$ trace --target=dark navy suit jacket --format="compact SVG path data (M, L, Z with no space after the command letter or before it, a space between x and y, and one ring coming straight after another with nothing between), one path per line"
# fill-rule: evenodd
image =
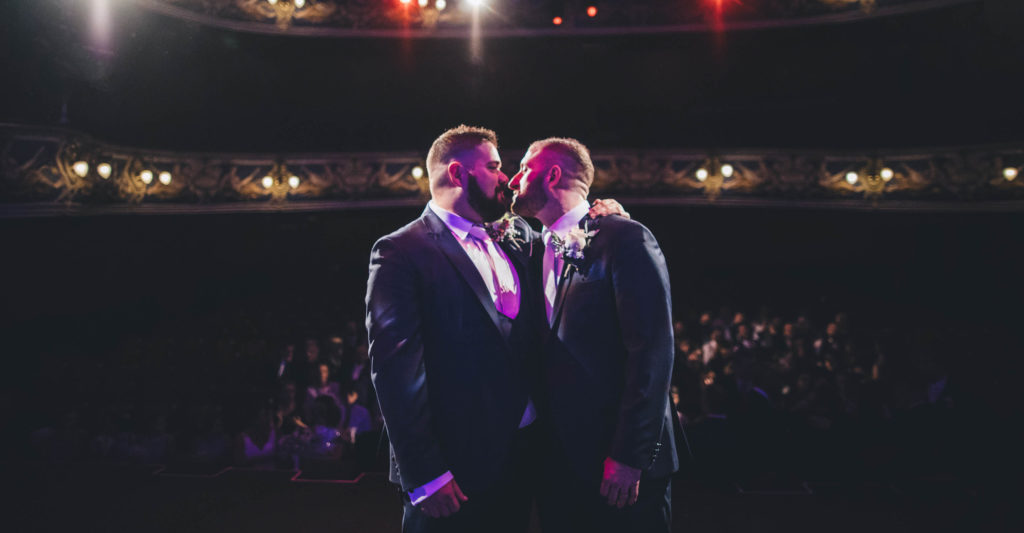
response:
M577 273L570 270L563 281L551 315L556 319L544 342L543 369L545 384L544 410L558 439L579 478L589 481L599 481L605 456L643 471L645 477L664 477L678 469L669 393L674 351L669 278L664 256L651 232L638 222L618 216L582 220L598 231L585 251ZM541 260L534 258L535 279L540 279Z
M477 269L446 225L428 207L420 218L377 241L371 252L366 302L371 374L392 447L391 479L407 491L421 486L450 470L466 495L488 488L499 475L526 406L531 387L537 382L537 359L544 321L528 271L529 244L536 235L521 218L514 223L528 241L520 252L503 243L502 247L520 276L520 311L514 321L499 314Z

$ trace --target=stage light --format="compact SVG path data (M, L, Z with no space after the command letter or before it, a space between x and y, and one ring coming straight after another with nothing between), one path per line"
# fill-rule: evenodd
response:
M289 186L293 189L297 188L300 184L300 179L297 175L293 175L289 177L288 182Z
M708 171L704 168L701 168L696 171L695 175L698 180L702 182L706 180L707 179L709 175Z
M109 178L112 172L112 166L108 163L102 163L97 166L97 172L101 177L101 178L105 179Z
M851 185L852 185L856 184L859 178L859 175L855 172L850 171L852 172L847 173L845 178L847 182Z
M262 181L262 185L267 189L271 188L274 184L274 180L272 176L268 175L263 177Z
M297 9L301 9L305 6L306 2L305 0L294 0L294 4Z
M447 7L447 3L446 0L436 0L435 5L435 6L439 11L443 10Z
M429 0L418 0L418 5L421 7L427 7Z
M468 5L469 5L475 8L478 7L482 6L484 4L484 0L468 0Z
M164 185L169 185L172 180L172 176L170 172L166 171L161 171L158 177L159 181Z
M411 173L412 177L416 179L420 179L424 176L424 172L423 168L419 166L416 166L412 168Z
M727 178L731 177L734 173L734 169L732 165L728 164L724 164L721 168L721 173L723 177Z
M83 178L88 174L89 168L89 164L84 161L79 161L74 163L72 167L73 172L80 177Z
M559 17L557 16L553 18L552 23L557 26L561 25L563 22L563 21L562 17Z
M268 0L268 3L271 5L276 5L278 0Z
M412 0L400 0L400 4L401 3L404 5L408 5L411 1Z
M589 6L586 11L588 16L591 17L595 17L597 13L597 9L596 6Z
M894 176L894 171L890 168L887 167L880 170L880 176L883 181L887 182L891 180Z
M149 170L145 170L140 173L140 178L143 183L147 185L151 183L153 179L153 172Z
M1019 172L1017 168L1012 167L1008 167L1003 170L1003 176L1009 181L1013 181L1017 177Z

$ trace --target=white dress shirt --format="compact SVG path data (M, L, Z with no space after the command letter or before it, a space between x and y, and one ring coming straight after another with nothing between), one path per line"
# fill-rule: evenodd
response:
M483 240L472 235L474 223L456 214L441 208L432 201L427 205L450 230L478 270L488 289L497 309L510 318L514 318L518 314L520 297L520 286L518 274L503 250L488 238ZM453 474L449 471L428 483L409 492L409 496L413 505L417 505L453 479ZM533 401L529 399L518 427L523 428L534 422L537 416ZM515 297L509 298L509 291ZM507 293L500 295L499 290Z
M589 212L589 205L586 200L582 200L574 208L565 213L554 222L550 228L544 227L542 234L545 245L545 251L543 259L542 273L547 317L550 323L557 293L558 279L564 265L563 257L555 255L550 236L553 233L564 241L568 233L573 229L578 227L579 222Z

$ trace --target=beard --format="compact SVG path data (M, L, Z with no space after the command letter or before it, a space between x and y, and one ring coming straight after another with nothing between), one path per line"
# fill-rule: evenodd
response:
M474 174L470 173L470 178L467 189L468 196L467 197L468 204L481 216L483 220L489 222L497 220L501 218L509 211L510 207L509 194L507 188L499 182L494 191L491 197L487 196L480 186Z
M535 217L545 206L547 202L547 198L542 194L543 192L537 187L533 187L533 193L523 194L521 193L514 196L512 201L511 210L517 215L525 217Z

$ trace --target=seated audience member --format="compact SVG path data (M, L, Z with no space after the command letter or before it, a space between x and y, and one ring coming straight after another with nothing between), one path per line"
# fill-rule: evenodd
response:
M297 401L297 388L294 381L287 380L282 382L275 403L274 424L275 430L278 435L287 435L292 433L296 429L295 419L299 417L299 407Z
M368 409L358 403L359 395L358 390L350 388L346 393L347 405L347 420L345 421L343 431L346 431L349 439L355 443L355 437L359 434L373 429L373 420Z
M314 384L306 388L306 397L303 408L307 418L311 418L311 412L315 400L322 397L330 398L341 410L343 405L339 384L335 382L329 381L330 374L329 365L326 363L319 363L317 367Z
M272 409L268 407L262 407L252 416L245 428L238 435L235 441L233 454L235 466L273 467L276 451L277 436L274 426Z

